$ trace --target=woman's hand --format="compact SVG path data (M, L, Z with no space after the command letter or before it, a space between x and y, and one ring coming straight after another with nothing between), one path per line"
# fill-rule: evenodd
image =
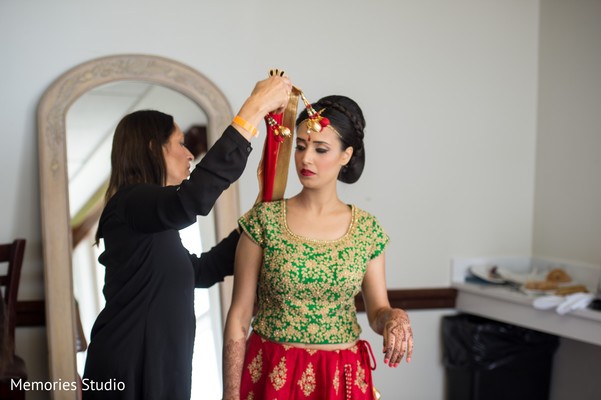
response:
M276 75L268 78L257 83L250 96L250 99L258 101L265 109L264 115L271 111L278 114L284 111L288 103L288 102L292 88L292 84L288 77Z
M248 140L253 136L254 131L256 131L266 115L271 112L280 113L284 111L288 103L292 88L292 84L287 77L276 75L261 81L257 82L251 94L245 102L237 114L243 123L234 120L233 126Z
M383 351L385 354L383 362L391 367L397 367L406 354L406 361L410 362L413 350L413 336L411 327L407 313L403 310L399 309L390 309L386 314L386 320L383 331L384 347Z
M250 95L246 100L237 114L250 123L255 125L262 121L267 113L274 112L278 114L284 111L288 103L292 89L292 83L288 77L282 76L269 76L271 77L258 82Z
M383 336L383 343L384 363L396 368L404 356L408 363L412 357L413 347L413 335L408 315L403 309L391 308L387 294L385 274L385 257L383 253L370 261L363 279L362 289L363 297L370 325L375 332Z

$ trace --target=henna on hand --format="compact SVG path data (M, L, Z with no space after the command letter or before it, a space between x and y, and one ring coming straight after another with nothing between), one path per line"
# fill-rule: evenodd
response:
M397 367L405 354L407 362L411 360L413 349L413 334L407 313L403 310L399 309L388 309L379 315L377 326L382 327L382 332L384 340L384 349L385 357L384 362L391 367Z
M241 380L246 347L246 340L243 338L237 340L231 339L224 345L223 352L223 380L224 384L223 393L223 400L239 400Z

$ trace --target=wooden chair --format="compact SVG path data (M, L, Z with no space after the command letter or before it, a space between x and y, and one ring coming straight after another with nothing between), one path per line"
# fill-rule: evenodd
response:
M16 239L12 243L0 244L0 264L8 263L5 274L3 267L0 271L0 303L0 373L0 399L7 400L25 400L25 391L11 388L11 381L27 380L27 375L25 362L15 354L15 335L17 298L26 239Z

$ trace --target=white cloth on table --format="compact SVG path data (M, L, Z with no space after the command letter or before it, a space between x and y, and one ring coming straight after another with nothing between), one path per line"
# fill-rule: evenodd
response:
M583 293L579 292L564 296L553 295L537 297L533 302L534 308L545 310L555 308L557 313L563 315L571 311L586 308L594 298L593 293Z

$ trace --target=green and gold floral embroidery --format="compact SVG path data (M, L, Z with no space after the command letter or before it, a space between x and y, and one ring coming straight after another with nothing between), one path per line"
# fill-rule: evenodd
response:
M258 333L275 341L311 343L346 343L358 339L361 329L356 319L354 299L359 292L368 262L383 252L389 239L375 218L370 214L351 205L352 221L346 234L340 239L328 241L305 238L291 232L286 223L286 200L257 204L239 220L241 226L252 239L264 249L264 260L260 272L258 294L258 312L253 322L253 329Z

